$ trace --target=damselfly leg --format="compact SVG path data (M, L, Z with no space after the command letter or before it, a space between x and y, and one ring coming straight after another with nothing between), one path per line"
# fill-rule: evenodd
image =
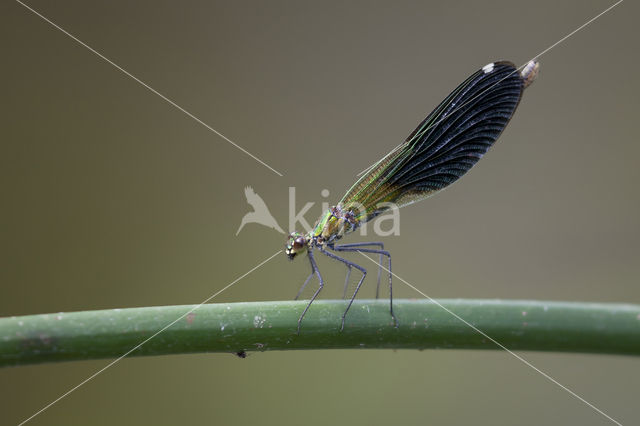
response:
M365 278L367 273L366 269L361 266L341 257L327 251L322 248L318 248L322 253L331 258L337 260L346 264L350 268L352 267L358 269L362 273L362 277L360 279L350 300L349 303L342 316L341 328L340 331L343 331L345 322L345 317L355 298Z
M389 258L389 279L391 282L391 258L389 252L384 250L384 244L381 242L359 242L357 243L352 243L336 245L328 245L329 248L335 251L362 251L360 250L355 250L352 248L359 247L379 247L380 249L379 263L377 280L376 293L376 299L379 298L379 291L381 279L382 265L383 257L386 256ZM351 272L349 267L348 274ZM345 287L348 285L345 281ZM345 289L345 295L346 293L346 287ZM347 280L348 282L348 275Z
M389 252L383 249L384 248L383 243L379 242L363 242L359 243L353 243L340 245L328 246L331 249L335 251L350 252L360 252L378 254L380 255L379 266L378 272L380 277L380 272L382 268L382 257L385 256L388 258L389 286L390 309L390 313L394 321L394 325L398 328L398 322L393 310L392 276L391 261L391 256ZM378 298L380 281L378 278L378 286L376 290L376 298ZM377 246L382 248L381 250L377 249L365 248L368 246Z
M324 283L321 275L318 269L313 253L313 249L309 248L308 253L307 251L312 270L312 273L307 279L300 290L298 294L302 291L312 276L315 274L318 278L319 283L318 288L310 300L308 304L304 310L299 318L298 322L298 326L297 333L299 336L301 327L302 320L309 308L320 292L324 286Z
M307 285L308 283L315 274L314 266L314 262L310 262L311 264L311 269L312 269L310 274L306 279L300 288L294 299L294 300L298 300L303 291Z
M393 302L391 264L391 257L389 252L383 249L384 247L383 243L377 242L363 242L338 245L332 244L325 246L334 252L360 252L376 254L380 256L378 272L379 277L376 292L376 298L378 298L379 290L380 277L382 266L382 259L385 255L388 259L390 304L390 313L394 321L394 325L398 328L398 322L393 310ZM322 247L317 247L320 252L328 257L339 261L346 265L347 269L347 273L343 295L343 299L346 299L346 294L349 280L352 268L359 270L362 274L342 316L340 331L343 331L346 316L362 285L367 274L366 268L328 251ZM319 282L319 286L301 315L298 321L298 334L299 334L302 321L306 313L324 286L324 282L317 266L313 252L314 248L309 248L308 255L311 267L311 273L303 283L294 300L298 299L307 285L314 275L318 277ZM369 248L371 247L381 247L381 249Z

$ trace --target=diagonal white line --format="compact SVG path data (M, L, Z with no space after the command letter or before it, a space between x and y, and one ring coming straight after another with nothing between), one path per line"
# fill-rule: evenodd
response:
M182 107L141 80L114 62L85 43L26 4L19 0L15 0L21 5L84 47L122 72L126 75L182 112L235 147L261 164L269 169L276 174L282 177L284 175L276 170L242 147Z
M570 389L559 382L548 374L541 370L525 359L507 348L502 344L455 313L425 293L394 273L378 262L362 252L358 252L366 258L386 271L390 273L396 278L420 294L424 297L444 310L502 349L541 375L545 378L558 386L615 424L622 426L622 424Z
M624 1L625 0L618 0L618 1L571 32L539 53L528 61L517 68L511 73L464 103L450 112L448 116L449 116L462 108L507 78L509 78L513 73L521 71L529 62L537 59L551 50L590 24ZM378 160L357 174L356 176L360 176L368 171L378 164L382 160ZM441 122L444 118L432 124L421 132L423 134L433 127ZM392 152L405 142L403 142L391 151Z
M536 59L543 55L581 30L617 6L625 0L619 0L607 8L600 13L589 20L565 36L535 56L532 60Z
M214 298L235 284L248 275L268 262L276 256L281 253L281 249L277 252L248 271L209 297L199 304L193 307L152 335L122 355L91 375L81 382L57 398L26 419L21 422L18 426L22 426L82 386L136 350L186 316Z

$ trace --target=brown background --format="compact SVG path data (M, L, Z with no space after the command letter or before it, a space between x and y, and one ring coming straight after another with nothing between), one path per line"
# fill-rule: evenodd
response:
M288 186L296 186L299 202L317 201L307 221L320 214L321 189L331 190L330 201L337 201L359 171L397 145L438 102L474 70L497 58L523 63L610 5L606 1L362 2L300 2L30 1L29 5L283 173L280 178L18 4L7 0L0 5L2 107L0 307L0 316L106 308L198 303L282 247L283 235L253 224L235 236L240 220L249 209L242 189L249 184L262 196L283 228L287 227ZM640 303L639 186L637 5L627 1L541 58L541 72L497 146L459 183L432 199L402 211L401 236L384 239L394 256L395 271L433 297L512 298ZM360 350L257 353L244 360L225 354L174 356L124 360L35 419L32 424L308 424L485 424L489 425L608 424L603 417L504 352ZM639 359L611 356L523 353L527 359L622 423L638 422ZM1 423L18 423L107 363L92 361L0 369ZM303 261L288 263L283 254L223 294L216 301L292 299L309 266ZM321 262L330 283L324 297L340 295L343 269L331 262ZM397 297L421 297L397 281ZM369 282L362 296L372 296Z

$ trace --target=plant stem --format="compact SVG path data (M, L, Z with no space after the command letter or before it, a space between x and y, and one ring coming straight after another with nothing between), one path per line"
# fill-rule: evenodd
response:
M147 339L145 343L131 352L130 356L217 352L311 349L362 348L427 349L499 349L493 339L511 350L529 350L640 355L640 305L529 301L443 299L437 302L492 338L487 338L434 302L426 300L396 300L393 307L401 326L394 328L386 300L362 300L354 302L348 314L344 331L339 331L341 317L346 305L346 301L316 301L304 318L300 335L296 334L298 318L307 302L263 302L173 306L118 309L0 318L0 366L120 357Z

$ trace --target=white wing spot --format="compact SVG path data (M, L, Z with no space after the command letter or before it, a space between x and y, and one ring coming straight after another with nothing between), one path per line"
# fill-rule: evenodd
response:
M482 68L482 71L486 74L492 72L494 69L494 63L490 63L486 65Z

